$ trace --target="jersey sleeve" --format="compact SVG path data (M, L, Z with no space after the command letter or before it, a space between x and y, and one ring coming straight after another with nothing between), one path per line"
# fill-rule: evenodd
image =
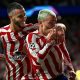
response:
M28 24L26 24L24 29L23 30L24 33L29 33L34 31L39 27L31 23Z
M64 42L61 44L60 43L60 48L63 54L64 58L64 63L68 70L70 71L74 71L74 70L71 60L69 53Z
M47 54L50 50L50 49L52 46L52 44L51 43L47 43L42 47L44 48L40 48L40 43L39 45L36 39L38 38L33 34L28 34L26 38L27 46L26 45L27 49L28 52L30 57L34 60L36 61L34 62L41 63L42 62Z

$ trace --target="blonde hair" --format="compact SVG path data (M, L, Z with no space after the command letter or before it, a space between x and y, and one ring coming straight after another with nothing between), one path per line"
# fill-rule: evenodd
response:
M40 9L38 16L38 20L42 20L47 19L45 18L49 15L53 15L52 16L56 17L56 13L51 10L45 9L41 10Z

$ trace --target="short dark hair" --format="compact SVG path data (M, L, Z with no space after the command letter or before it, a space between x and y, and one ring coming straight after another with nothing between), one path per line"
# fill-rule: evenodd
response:
M20 9L24 8L22 5L16 2L12 2L14 3L9 4L7 8L8 15L12 10L16 9Z

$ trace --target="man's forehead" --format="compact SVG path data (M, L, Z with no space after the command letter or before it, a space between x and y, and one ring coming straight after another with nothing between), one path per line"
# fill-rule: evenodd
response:
M54 21L55 20L56 22L57 18L55 17L50 15L46 17L46 20L50 21L48 20Z
M25 10L23 9L16 9L14 10L15 14L24 13L25 13Z

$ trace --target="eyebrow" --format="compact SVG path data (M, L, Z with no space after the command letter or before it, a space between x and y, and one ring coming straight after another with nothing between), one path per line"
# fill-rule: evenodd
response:
M18 17L22 17L24 15L21 14L19 15L18 16Z
M16 16L21 17L26 16L24 12L24 16L23 14L19 14Z

